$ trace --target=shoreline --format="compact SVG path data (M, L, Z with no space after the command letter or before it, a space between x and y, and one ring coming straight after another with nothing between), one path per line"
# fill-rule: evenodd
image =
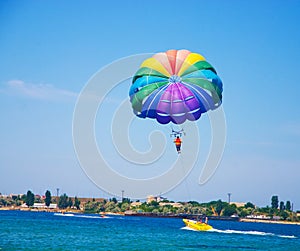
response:
M6 207L0 207L0 211L21 211L38 212L42 212L63 213L73 213L84 214L84 212L80 210L76 210L52 209L38 209L22 208L14 207L16 208ZM118 215L134 217L136 216L138 217L167 218L189 218L193 216L194 215L162 215L140 214L141 213L133 214L119 213L106 212L102 212L97 214L103 215L107 214L108 215ZM233 221L256 223L278 224L293 225L300 225L300 222L296 222L279 220L272 220L256 219L242 218L238 218ZM215 220L228 221L228 217L217 217L215 218L212 216L207 217L211 220Z
M300 222L285 221L281 220L270 220L256 219L240 218L239 222L244 222L261 223L276 224L280 224L295 225L300 225Z

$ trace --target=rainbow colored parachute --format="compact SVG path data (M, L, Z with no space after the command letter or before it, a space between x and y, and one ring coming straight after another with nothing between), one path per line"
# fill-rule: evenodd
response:
M168 50L167 52L157 53L152 57L147 59L141 64L140 68L133 77L132 84L129 93L134 113L139 117L144 118L155 118L159 123L164 124L171 122L177 124L181 124L188 120L194 121L200 118L201 114L214 109L221 105L223 88L221 79L217 75L215 70L205 59L202 55L185 50Z

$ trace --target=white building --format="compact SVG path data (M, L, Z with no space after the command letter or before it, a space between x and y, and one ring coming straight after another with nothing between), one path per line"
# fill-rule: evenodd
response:
M45 204L46 203L34 203L33 207L32 205L33 208L42 209L55 209L57 208L57 204L51 203L48 208ZM27 208L29 207L25 204L27 203L25 203L20 206L23 208Z

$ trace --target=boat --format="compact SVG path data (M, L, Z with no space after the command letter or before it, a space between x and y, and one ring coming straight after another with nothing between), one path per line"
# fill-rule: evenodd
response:
M207 231L211 229L213 229L213 227L206 223L202 222L189 219L183 219L183 221L187 227L188 227L194 230L201 231Z

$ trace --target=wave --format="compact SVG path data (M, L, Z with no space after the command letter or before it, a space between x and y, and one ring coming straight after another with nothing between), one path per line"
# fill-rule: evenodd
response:
M298 238L296 236L292 235L278 235L279 237L284 238L293 238L291 239L296 238Z
M98 219L109 218L111 217L105 216L97 216L83 215L75 215L75 217L84 218L91 218Z
M75 216L74 214L70 213L54 213L55 216L62 216L69 217L72 216L70 217Z
M207 230L207 232L213 232L229 234L239 234L252 235L269 236L276 236L282 238L297 238L296 236L292 235L279 235L272 233L256 231L250 231L232 230L227 230L209 229L211 230ZM181 229L193 231L198 231L196 230L195 230L186 226L184 227L181 228Z
M91 218L96 219L111 218L108 216L99 216L85 215L81 215L69 213L54 213L55 216L61 216L70 217L85 218Z

